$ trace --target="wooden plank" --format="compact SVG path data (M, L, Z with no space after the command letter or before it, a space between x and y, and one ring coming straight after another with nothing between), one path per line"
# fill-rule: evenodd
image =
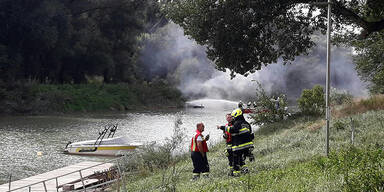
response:
M58 180L58 185L60 186L80 179L79 169L86 169L81 171L83 178L93 175L97 171L103 171L107 170L113 166L113 163L108 163L102 164L102 162L96 162L87 161L61 168L41 174L15 181L11 182L11 189L15 189L17 188L26 186L49 179L53 179L45 182L48 191L56 191L56 182L55 177L59 177ZM31 190L34 191L44 191L44 187L43 183L32 185ZM5 183L7 184L0 185L0 192L8 191L9 187L9 183ZM85 180L86 185L90 184L89 182L93 183L98 181L92 180ZM16 191L19 192L23 191L28 191L28 187ZM70 173L74 171L76 173Z

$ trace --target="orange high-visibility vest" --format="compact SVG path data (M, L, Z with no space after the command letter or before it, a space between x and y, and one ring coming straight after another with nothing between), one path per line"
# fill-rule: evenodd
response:
M198 136L200 136L201 135L203 139L202 143L203 147L203 152L208 152L208 149L206 141L205 141L203 136L200 131L196 130L196 134L193 138L192 136L191 147L191 151L199 152L199 150L197 144L197 140Z

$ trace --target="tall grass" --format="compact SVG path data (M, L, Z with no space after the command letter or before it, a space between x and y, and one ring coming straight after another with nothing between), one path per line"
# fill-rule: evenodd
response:
M333 115L336 117L344 117L350 115L358 114L373 110L384 110L384 95L374 95L366 99L363 99L355 100L344 105L341 108L334 110Z

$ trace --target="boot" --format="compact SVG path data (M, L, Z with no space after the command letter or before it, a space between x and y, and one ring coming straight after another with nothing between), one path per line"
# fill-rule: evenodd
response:
M191 181L195 181L199 179L201 177L199 176L201 175L197 174L194 173L192 178Z
M233 171L233 169L231 169L230 171L229 169L228 176L234 176Z
M240 171L233 171L233 176L236 177L240 177L240 173L241 175Z
M241 167L241 172L242 174L246 174L249 173L249 170L247 166L245 165Z
M250 162L254 161L255 158L254 157L252 153L249 155L249 160Z

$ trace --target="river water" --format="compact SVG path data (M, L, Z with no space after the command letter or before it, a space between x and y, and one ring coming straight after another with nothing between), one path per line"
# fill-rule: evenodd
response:
M161 143L173 134L173 130L176 117L180 116L183 123L181 126L184 130L186 136L184 148L187 152L190 141L190 137L193 136L196 127L196 123L201 122L205 123L205 134L210 133L211 139L209 143L213 144L222 140L221 131L216 129L216 125L220 125L225 124L225 114L230 112L238 103L224 100L204 99L187 102L191 105L202 105L206 108L187 108L176 111L125 113L94 114L29 116L6 116L0 117L0 184L7 182L11 173L13 181L83 161L102 161L107 159L104 157L96 157L68 155L62 153L65 146L68 141L76 141L96 139L100 130L109 123L118 123L118 129L115 136L128 136L132 142L139 142L143 143L156 141ZM42 152L42 156L37 154Z

